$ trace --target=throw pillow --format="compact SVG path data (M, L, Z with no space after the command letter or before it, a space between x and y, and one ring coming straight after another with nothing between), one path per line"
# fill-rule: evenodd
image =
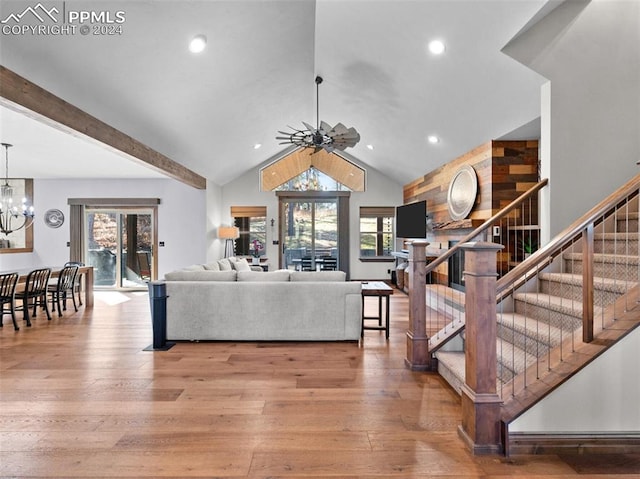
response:
M233 269L230 262L228 258L224 258L217 261L220 267L220 271L230 271Z
M218 271L220 271L220 266L217 261L213 261L215 262L205 264L204 267L205 270Z
M232 266L235 270L239 272L242 271L251 271L251 268L248 262L245 258L235 258L234 260L230 260Z

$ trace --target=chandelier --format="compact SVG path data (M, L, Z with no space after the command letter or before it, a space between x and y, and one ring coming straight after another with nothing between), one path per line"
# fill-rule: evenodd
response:
M14 189L9 183L9 176L8 167L9 163L8 156L8 148L14 145L6 143L0 143L5 149L5 177L4 184L0 185L0 233L6 236L15 231L31 226L35 215L33 206L28 206L26 197L21 199L21 207L14 205Z
M319 120L319 86L323 81L322 77L318 76L315 79L317 104L316 108L317 116L316 129L307 123L302 122L306 129L301 130L288 126L293 132L278 131L278 133L286 136L277 136L276 139L281 140L280 144L291 144L305 148L314 148L315 152L324 149L330 153L337 149L341 151L348 147L354 147L360 139L360 135L353 127L349 128L345 127L341 122L332 127L325 122Z

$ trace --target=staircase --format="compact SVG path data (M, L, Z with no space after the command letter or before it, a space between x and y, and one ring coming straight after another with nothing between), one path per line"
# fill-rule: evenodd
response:
M536 291L520 292L513 294L513 307L508 307L508 312L498 310L498 340L496 345L498 354L498 391L504 391L510 381L538 359L548 354L551 349L559 347L562 341L581 329L582 325L583 262L581 253L566 252L562 256L562 272L541 272L538 276ZM616 231L611 233L599 233L594 235L594 317L602 317L606 308L637 285L640 262L640 253L638 249L638 213L631 213L628 218L621 218L616 223ZM445 317L453 324L464 320L464 293L439 285L428 285L428 306L437 308L437 314ZM459 394L464 381L464 349L449 350L445 347L434 352L438 362L438 371Z
M547 245L517 266L497 282L497 394L502 398L501 417L504 433L504 450L508 450L508 424L591 361L619 339L640 324L638 303L640 270L638 195L640 180L638 176L573 224ZM427 329L430 354L437 359L438 371L460 395L465 380L465 362L464 339L466 298L464 294L441 285L426 285Z

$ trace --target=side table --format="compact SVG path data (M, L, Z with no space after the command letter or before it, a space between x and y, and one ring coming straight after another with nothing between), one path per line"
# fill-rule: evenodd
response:
M387 340L389 339L390 317L390 307L389 303L390 297L393 293L393 288L381 281L373 281L369 282L365 281L362 284L361 296L362 294L362 324L361 337L364 337L364 330L384 330ZM378 298L378 316L365 316L364 309L365 296L373 296ZM367 320L377 320L378 325L371 325L366 323ZM383 320L382 303L385 299L385 308L384 323Z

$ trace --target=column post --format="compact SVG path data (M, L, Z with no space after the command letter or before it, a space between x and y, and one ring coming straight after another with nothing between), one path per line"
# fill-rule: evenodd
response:
M497 253L505 247L499 244L484 242L471 242L460 245L465 253L464 275L465 279L465 322L466 326L465 347L465 383L462 387L462 423L459 429L459 434L474 454L497 454L503 451L501 432L500 411L502 401L496 390L497 372L497 359L496 342L497 336L496 291L497 271L496 267Z
M404 364L411 370L431 370L431 361L428 344L428 339L426 332L426 247L429 243L425 240L414 240L409 243L408 273L409 281L408 291L409 299L409 328L407 332L407 352Z

